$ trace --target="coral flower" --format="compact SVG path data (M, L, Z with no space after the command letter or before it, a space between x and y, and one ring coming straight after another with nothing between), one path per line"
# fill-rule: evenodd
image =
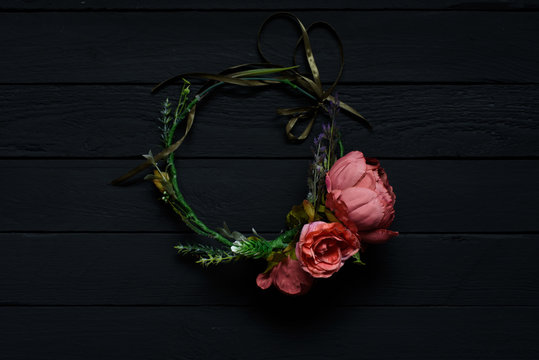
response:
M316 221L303 226L298 243L296 245L296 255L303 269L316 278L327 278L340 269L346 260L356 253L357 253L360 247L359 239L350 231L346 227L339 223L327 223L320 221Z
M397 235L397 232L387 230L395 216L394 206L396 198L392 188L388 182L387 176L377 159L367 158L359 151L353 151L336 161L326 176L326 183L327 191L326 206L334 212L337 218L341 221L352 231L359 234L362 241L369 243L381 243Z
M279 263L268 272L259 274L256 280L257 284L261 289L268 289L272 284L278 288L282 292L291 295L301 295L308 292L313 282L312 276L305 272L300 265L298 261L287 258Z

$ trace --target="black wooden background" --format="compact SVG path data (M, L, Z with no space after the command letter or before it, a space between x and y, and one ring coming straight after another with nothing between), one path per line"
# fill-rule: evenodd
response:
M539 359L539 288L538 281L539 227L537 210L539 167L539 1L324 1L228 1L4 1L0 5L0 204L0 359L357 359ZM152 97L149 90L157 82L178 73L190 71L217 72L236 63L257 62L255 32L266 17L279 10L293 11L307 24L320 19L332 23L344 40L346 71L338 88L340 97L363 113L375 127L371 134L346 115L340 118L348 150L359 149L382 160L397 194L397 218L392 228L402 233L388 244L369 248L365 255L366 267L346 266L330 280L317 282L309 295L296 299L256 288L255 279L265 263L246 262L205 269L175 254L174 244L196 239L162 202L149 182L136 181L127 187L111 187L107 182L138 163L147 149L159 150L158 113L166 95L175 96L175 88ZM285 119L276 115L274 108L306 103L302 96L283 89L239 89L231 86L221 89L199 108L196 127L178 155L183 188L189 201L207 222L216 227L226 220L231 228L247 232L253 227L269 236L283 228L286 211L305 197L310 139L303 145L288 144L284 137ZM289 64L296 33L287 21L275 21L263 41L274 62ZM324 82L330 82L336 74L336 47L329 35L314 30L312 40Z

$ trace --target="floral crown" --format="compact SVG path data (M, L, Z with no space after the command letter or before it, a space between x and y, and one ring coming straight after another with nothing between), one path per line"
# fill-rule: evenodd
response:
M278 13L269 17L262 25L258 33L258 51L263 62L258 64L244 64L230 67L217 74L203 73L184 73L162 82L154 88L154 92L168 85L180 82L181 88L178 101L173 103L165 99L160 118L164 150L154 156L151 151L144 156L147 161L111 182L116 186L149 167L155 170L144 178L151 180L161 194L160 199L168 204L187 226L196 233L217 241L221 245L217 247L200 243L175 245L178 253L196 255L198 264L209 265L235 261L243 258L266 259L267 267L256 279L257 285L264 290L273 285L286 294L295 295L307 293L315 278L328 278L340 269L349 258L355 263L364 264L359 256L367 244L382 243L399 234L388 229L394 218L395 194L380 163L375 158L366 158L359 150L345 153L340 131L336 123L337 115L341 109L370 127L369 123L353 108L332 95L342 74L343 66L343 46L334 28L326 22L316 22L306 28L297 17L289 13ZM246 236L227 227L212 229L201 221L186 201L178 184L178 173L173 156L194 125L196 108L209 93L226 84L245 86L288 86L310 99L314 104L300 108L277 109L278 114L289 116L285 129L288 140L302 141L307 138L320 111L326 113L330 119L322 127L322 133L314 138L312 147L314 158L309 169L308 194L301 204L294 206L286 216L287 228L274 239L265 239L253 229L251 235ZM310 70L310 75L299 74L294 55L294 65L286 67L270 63L262 53L260 38L267 24L278 17L285 17L296 24L301 34L296 45L296 51L302 44ZM331 33L337 41L340 57L340 66L336 80L327 89L323 89L308 34L313 27L322 27ZM192 96L190 78L206 79L204 85ZM294 135L293 130L302 121L308 121L300 135ZM183 135L177 139L176 132L179 125L185 125Z

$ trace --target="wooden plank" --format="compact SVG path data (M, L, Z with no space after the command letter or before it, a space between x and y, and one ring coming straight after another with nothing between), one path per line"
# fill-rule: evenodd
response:
M181 231L186 229L171 210L158 200L158 192L148 183L124 187L109 186L108 181L141 162L124 160L31 160L27 161L5 160L0 162L0 167L6 170L0 181L0 201L3 205L3 212L0 218L0 231ZM533 211L539 190L536 184L539 173L539 160L477 160L385 160L383 164L396 191L397 197L397 217L393 228L403 232L530 232L539 230L536 215ZM232 229L248 231L253 227L262 232L278 232L284 225L284 218L291 206L301 202L305 195L308 160L181 160L178 165L186 198L203 219L211 226L220 226L225 219Z
M440 0L434 1L414 0L403 2L391 0L368 0L357 2L346 0L323 1L319 0L307 0L294 1L293 6L289 1L281 0L252 2L243 0L236 0L223 2L194 0L185 0L180 2L172 0L154 0L150 2L136 2L125 0L116 0L112 1L98 0L75 1L69 0L52 1L48 0L4 0L0 5L0 10L241 10L252 9L257 10L324 9L336 10L340 9L346 10L399 9L446 9L453 10L457 9L490 10L530 10L537 9L539 5L536 0L520 1L506 1L479 0L472 2L464 2L456 0Z
M58 359L147 359L151 358L200 359L317 359L362 357L368 359L536 359L539 354L539 346L536 340L539 316L538 307L466 308L329 308L323 303L299 303L286 299L269 306L265 305L248 308L222 307L127 307L58 307L40 308L30 307L0 308L2 320L0 343L5 359L51 358Z
M535 101L539 96L539 86L502 86L498 85L464 86L422 85L364 86L341 85L338 93L342 100L353 105L369 119L375 130L371 134L353 118L343 115L338 118L348 149L361 148L375 156L388 157L494 157L539 156L539 125L536 120L539 116ZM163 99L167 96L176 97L173 89L157 96L150 96L150 86L0 86L0 106L3 110L0 120L0 157L134 157L146 152L151 148L158 153L160 138L157 118ZM307 100L300 95L277 88L248 92L233 86L219 91L198 108L196 127L178 153L180 157L249 157L255 153L257 157L310 157L311 138L301 145L288 143L283 135L286 118L276 115L276 107L290 107L308 104ZM317 133L326 117L321 115L312 133Z
M1 282L0 305L153 305L269 305L282 300L282 295L274 290L262 291L256 287L255 278L265 267L264 261L249 260L206 268L196 265L191 257L178 257L172 247L179 242L190 243L198 241L192 234L0 234L0 274ZM539 275L536 258L539 247L539 235L476 235L404 234L385 245L369 247L362 256L367 265L359 266L349 263L329 280L318 280L304 301L322 303L332 306L345 305L430 305L537 305L539 301L539 287L536 280Z
M2 83L43 83L74 82L78 83L119 82L156 82L178 73L196 71L217 72L226 67L242 63L259 61L255 48L255 34L262 21L268 16L267 12L228 12L226 31L222 26L223 12L126 12L96 12L67 14L60 12L32 13L0 13L0 42L3 48L0 64ZM539 28L539 12L454 12L374 11L364 12L322 11L316 12L297 12L306 24L320 19L334 24L342 38L345 48L347 65L343 81L383 82L539 82L539 45L535 38ZM274 22L268 30L272 34L264 38L267 55L273 62L289 64L296 37L291 24L283 20ZM313 37L313 44L324 81L332 81L337 71L336 50L333 38L317 30Z

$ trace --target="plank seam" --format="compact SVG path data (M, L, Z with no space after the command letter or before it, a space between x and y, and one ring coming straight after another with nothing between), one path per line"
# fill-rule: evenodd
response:
M279 11L300 13L305 12L330 11L337 12L455 12L459 13L468 12L501 13L532 13L539 12L539 7L519 8L492 8L472 7L468 8L464 7L460 8L366 8L362 9L354 8L325 8L321 7L305 8L280 8L275 8L258 9L254 8L193 8L189 9L167 8L142 8L138 9L118 8L87 8L83 9L75 8L54 8L50 9L44 8L25 9L17 8L0 8L0 13L144 13L154 13L165 12L169 13L190 12L201 12L205 13L210 12L224 13L235 12L246 12L267 13Z
M253 308L258 307L253 305L231 304L224 304L220 303L214 304L87 304L83 305L79 304L25 304L5 303L7 304L0 304L0 308L40 308L56 308L60 307L71 308L86 308L90 307L103 308L170 308L187 307L191 308L200 307L215 307L238 308ZM503 305L448 305L424 304L396 305L371 305L367 304L363 305L344 304L340 305L333 305L334 308L421 308L495 308L530 308L534 309L539 308L537 305L513 305L509 304Z
M46 230L34 230L30 231L26 230L6 230L4 231L0 230L0 234L5 235L14 234L20 234L22 235L27 234L31 235L40 234L54 235L55 234L72 234L76 235L93 234L106 234L125 235L134 234L157 235L191 235L195 236L192 231L113 231L73 231L65 230L67 231L57 230L52 231ZM430 231L424 232L419 231L407 232L399 231L399 235L460 235L458 236L467 235L539 235L539 231L521 231L515 232L507 231L487 232L483 231L475 232L466 231L462 232L434 232ZM260 231L266 234L279 234L274 230L264 231ZM242 232L248 232L252 229L243 229Z
M382 160L401 161L412 160L453 161L457 160L470 161L502 161L525 160L534 161L539 160L539 155L521 156L429 156L391 157L375 156L377 159ZM91 161L123 161L142 160L142 155L134 155L132 156L91 157L48 156L44 157L30 156L0 156L0 161L70 161L74 160ZM228 160L232 161L251 160L265 160L269 161L282 160L312 160L312 156L260 156L253 157L247 156L230 157L208 156L183 156L179 153L176 157L177 160Z
M449 81L419 81L415 82L407 81L348 81L339 81L339 86L427 86L512 86L538 86L539 82L528 82L524 81L520 82L511 81L507 82L499 81ZM135 81L133 82L0 82L0 86L82 86L146 86L151 87L155 86L158 82L139 82ZM191 82L194 84L204 84L196 79ZM327 87L331 83L326 82L321 83Z

